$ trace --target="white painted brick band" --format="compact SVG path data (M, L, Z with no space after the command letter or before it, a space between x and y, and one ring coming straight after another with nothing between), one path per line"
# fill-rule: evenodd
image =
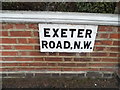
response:
M64 12L49 12L33 11L1 11L0 14L0 21L5 22L14 22L12 23L16 22L18 23L20 22L25 23L23 22L36 23L55 23L70 24L81 24L96 25L110 25L117 26L119 25L118 18L118 14L106 14L90 13L80 13Z

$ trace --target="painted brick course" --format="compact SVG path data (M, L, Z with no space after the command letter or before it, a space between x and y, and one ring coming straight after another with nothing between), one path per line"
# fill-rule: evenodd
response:
M64 74L68 71L73 72L84 71L84 73L90 72L96 72L103 73L101 72L108 73L113 73L118 72L118 63L120 63L119 59L118 58L120 55L119 49L120 49L119 45L120 43L119 38L120 40L120 33L118 30L119 27L115 26L99 26L97 36L95 42L94 51L90 53L44 53L40 52L39 43L38 24L31 24L27 23L23 24L19 23L20 24L10 23L5 23L1 24L2 26L2 30L1 28L0 33L2 33L1 37L2 41L0 45L0 46L2 50L2 67L1 67L3 72L22 71L31 71L33 74L35 70L36 72L41 71L52 71L55 73L57 73L57 71L62 71L66 72ZM90 76L89 73L88 74L88 76ZM22 73L25 74L24 72Z

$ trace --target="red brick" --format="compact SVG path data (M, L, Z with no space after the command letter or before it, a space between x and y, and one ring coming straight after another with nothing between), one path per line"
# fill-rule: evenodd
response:
M58 66L68 66L75 67L77 65L74 63L58 63Z
M29 37L28 42L31 43L38 44L39 42L39 40L38 39L30 38Z
M84 52L80 52L82 53L76 53L77 56L87 56L88 54Z
M18 41L18 43L24 44L27 43L27 39L25 38L19 38Z
M102 57L101 62L118 62L118 59L114 58L103 58Z
M2 44L2 39L0 37L0 44Z
M64 58L64 61L72 61L72 58Z
M109 41L105 40L101 41L103 40L97 40L95 43L95 45L112 45L112 42L114 41Z
M119 27L115 27L117 28L117 32L120 32L120 27L118 26Z
M17 68L16 72L17 71L34 71L36 69L34 68L25 68L21 67L23 68ZM13 71L15 71L14 69Z
M101 45L101 41L96 40L95 43L95 47L97 45Z
M21 37L31 37L31 31L10 31L10 35L12 36Z
M113 45L120 45L120 41L115 41L114 40Z
M28 24L28 28L31 29L38 29L38 25L36 24Z
M2 38L0 38L0 44L2 44Z
M2 71L9 71L9 69L7 68L2 68Z
M34 46L35 51L36 50L40 50L40 46Z
M119 52L120 48L120 47L110 47L109 49L110 51L114 51Z
M114 28L113 26L113 31L115 32L119 32L120 27L119 26L115 26Z
M47 57L49 58L45 58L45 61L62 61L62 58L53 58Z
M95 47L95 51L103 51L105 48L106 47Z
M72 71L74 69L70 68L62 68L62 71Z
M57 53L53 52L54 53L50 52L49 51L49 56L57 56Z
M18 52L20 56L27 56L28 54L28 52L26 51L20 51Z
M17 43L16 40L17 39L11 38L2 38L2 43L11 43L9 44L13 43Z
M114 29L114 27L112 26L99 26L98 31L113 31Z
M75 56L77 54L75 53L59 53L60 56Z
M74 61L81 61L79 62L83 61L81 62L91 61L93 59L89 58L74 58Z
M17 65L22 66L29 66L29 64L27 63L20 63Z
M47 63L29 63L29 66L47 66Z
M120 35L120 34L116 33L114 34L110 34L110 38L113 38L118 39Z
M109 71L114 72L116 70L113 68L101 68L100 71Z
M109 31L115 31L115 27L113 26L106 26L106 30Z
M3 70L1 67L0 69L1 73Z
M86 67L88 65L85 63L77 63L76 65L79 67Z
M16 29L26 29L27 28L25 24L15 24Z
M0 36L8 36L8 31L0 31Z
M48 71L61 71L61 69L59 68L47 68Z
M37 37L39 37L39 34L37 30L35 33L34 31L34 36Z
M94 58L91 60L99 62L101 61L101 58Z
M13 29L14 27L13 28L14 24L3 24L3 27L1 28L6 29Z
M16 59L13 57L3 57L3 60L6 61L14 61Z
M12 46L10 45L2 45L3 49L12 49Z
M33 46L26 46L28 45L24 46L19 45L14 47L16 48L14 49L23 50L33 50Z
M39 70L43 71L46 71L48 69L42 67L38 68L35 68L33 69L39 71L37 70L41 71Z
M18 54L19 53L15 51L9 52L11 51L6 51L2 52L2 55L5 56L17 56Z
M89 66L94 67L107 67L105 68L110 67L114 67L118 64L112 63L90 63Z
M0 50L4 49L3 48L2 44L1 46L0 44Z
M100 34L100 38L108 38L109 36L109 34Z
M99 68L89 68L88 71L99 71Z
M0 51L0 54L2 54L2 51Z
M4 60L2 59L4 58L0 57L0 61Z
M0 23L0 29L3 29L4 24L2 23Z
M33 52L29 52L29 55L34 56L40 56L38 55L42 56L40 55L44 56L47 54L45 53L44 53L32 51Z
M18 66L18 63L2 63L2 66Z
M34 58L34 61L44 61L44 59L42 58Z
M119 55L116 53L110 53L109 56L112 57L117 57Z
M56 66L56 63L49 63L46 65L51 66Z
M14 61L33 61L33 58L26 58L22 57L18 57L14 59L16 60Z
M106 31L106 26L99 26L98 29L98 31Z
M73 71L99 71L99 68L74 68Z
M87 53L83 53L83 52L78 55L82 56L87 56Z
M120 53L119 52L118 57L120 57Z
M108 56L108 53L90 53L91 56Z
M102 45L112 45L112 41L107 41L103 40L105 41L101 41Z
M2 41L4 42L9 44L9 43L13 44L17 44L16 40L17 42L18 40L18 44L27 44L25 45L17 45L19 46L13 45L4 45L3 49L11 49L14 47L15 50L26 50L24 51L20 51L16 53L13 51L9 52L9 54L7 50L7 53L3 52L4 55L8 55L8 57L6 57L3 58L4 61L44 61L41 63L18 63L18 67L19 66L21 66L21 68L12 68L14 69L7 68L3 70L10 71L23 71L40 70L57 71L96 71L103 70L98 67L104 67L103 72L104 71L111 70L107 68L104 68L109 66L112 67L116 66L118 64L113 64L115 63L113 62L117 63L118 61L118 59L114 57L119 57L119 54L117 53L113 53L108 51L118 52L118 48L116 47L105 47L95 46L95 50L98 51L103 51L103 52L104 53L96 52L98 53L93 52L89 54L90 53L42 53L38 51L28 51L31 50L40 50L40 47L36 45L37 46L27 45L29 43L39 43L39 39L31 38L7 38L7 41ZM11 37L17 36L22 37L27 36L31 37L31 31L27 31L27 30L25 31L9 31L11 35L14 35ZM97 40L96 45L118 45L118 41L111 40ZM101 30L98 31L108 31L106 32L112 31L112 32L115 28L111 26L101 26L103 27L99 26ZM21 28L27 29L38 29L37 23L32 25L28 24L24 26ZM66 61L71 61L73 60L77 62L86 61L92 61L95 62L90 64L84 63L69 63ZM100 34L100 38L108 38L108 34L106 33L102 33L104 34ZM39 68L26 68L23 66L42 66ZM71 56L87 56L84 58L77 58L79 57L73 58L68 57ZM46 56L44 57L35 57L29 58L23 57L25 56ZM38 37L38 31L34 31L33 33L35 37ZM7 36L8 34L8 32L6 30L4 33L4 36ZM114 33L112 33L111 36L111 39L113 36L116 40L117 39L115 35L113 35ZM22 56L18 58L16 57L9 57L10 56L17 56L15 55L19 56L17 55ZM10 65L12 66L13 65L17 66L14 63ZM107 57L105 58L101 57L104 56L106 56L107 54ZM60 58L59 55L65 57ZM61 63L57 63L57 60L58 61L62 62ZM103 63L102 62L109 62L107 63L105 64ZM88 65L90 65L90 68L87 68ZM51 56L57 56L55 57L49 57ZM94 63L96 62L100 62L102 63ZM9 64L5 64L3 65L8 65L9 67ZM19 30L21 27L18 26ZM115 70L113 67L113 72ZM105 54L104 50L105 51L107 51ZM55 66L58 65L59 65L59 67ZM97 56L99 57L101 58L97 58ZM112 62L114 63L110 63L109 63L110 62ZM115 32L117 33L118 32L114 31ZM26 33L30 32L29 33L29 34ZM109 57L111 58L106 58L108 57ZM88 55L93 55L91 56ZM93 56L94 56L94 58L92 57ZM46 67L41 67L44 66ZM13 25L15 25L14 23ZM53 60L53 64L52 62ZM54 63L55 61L56 63ZM50 69L49 67L50 65ZM26 27L27 26L29 27ZM37 25L37 28L36 27ZM12 53L13 52L15 53ZM68 68L69 67L71 68ZM94 68L95 67L97 68Z

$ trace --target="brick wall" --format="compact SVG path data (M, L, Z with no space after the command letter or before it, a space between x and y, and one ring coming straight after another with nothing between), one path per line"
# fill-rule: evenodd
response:
M90 77L95 76L101 77L106 76L110 76L114 73L118 72L118 68L120 61L119 62L118 58L120 55L119 51L119 47L120 41L118 41L120 34L120 32L117 26L100 26L99 24L97 36L95 42L94 51L90 53L47 53L49 52L44 53L40 52L39 44L38 25L39 24L31 23L21 23L2 23L4 24L0 24L1 27L2 25L2 30L0 30L1 35L2 35L0 45L0 49L2 49L1 55L2 63L2 71L4 76L14 75L16 74L26 76L31 74L33 76L42 74L57 75L63 75L68 74L77 75L81 75Z

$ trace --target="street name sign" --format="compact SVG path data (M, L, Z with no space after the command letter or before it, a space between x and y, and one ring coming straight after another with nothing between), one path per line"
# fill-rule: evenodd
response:
M92 52L94 47L95 40L98 27L97 25L76 25L60 24L39 24L39 28L40 44L40 51L43 52Z

